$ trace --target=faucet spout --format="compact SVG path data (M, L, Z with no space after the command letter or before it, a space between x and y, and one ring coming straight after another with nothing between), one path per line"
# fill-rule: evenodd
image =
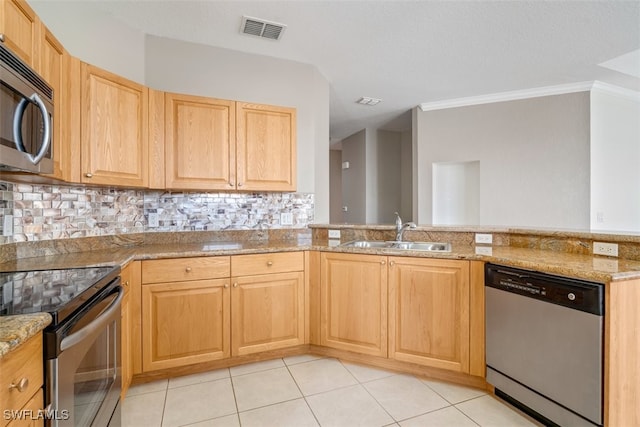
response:
M403 241L403 235L405 231L409 228L416 228L416 224L412 222L408 222L401 225L396 234L396 241L399 242Z

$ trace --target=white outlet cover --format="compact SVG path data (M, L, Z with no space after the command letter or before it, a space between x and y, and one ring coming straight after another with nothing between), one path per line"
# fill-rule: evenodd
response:
M13 215L4 215L3 220L2 236L11 236L14 234L13 223Z
M293 225L293 214L289 212L284 212L280 214L280 224L283 225Z
M478 244L492 244L492 234L488 234L476 233L475 236L475 243Z
M157 212L149 212L148 217L148 224L149 228L155 228L159 227L159 216Z
M340 239L341 235L341 234L340 230L328 230L328 238L331 239Z

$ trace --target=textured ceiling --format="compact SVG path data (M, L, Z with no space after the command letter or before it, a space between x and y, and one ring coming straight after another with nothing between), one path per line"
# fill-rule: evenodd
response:
M131 27L144 33L314 64L330 83L330 133L332 140L339 140L365 127L374 127L400 130L409 124L407 111L421 103L568 83L598 80L640 91L640 78L597 65L640 48L640 1L344 1L188 1L111 0L94 2L95 6ZM287 28L279 42L243 35L239 31L242 14L286 24ZM362 96L382 98L383 102L374 107L358 105L354 102Z

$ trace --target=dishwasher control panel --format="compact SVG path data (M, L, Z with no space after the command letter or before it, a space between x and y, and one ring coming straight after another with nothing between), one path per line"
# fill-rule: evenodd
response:
M551 275L544 273L519 269L491 264L485 264L485 285L491 287L555 304L564 306L602 316L604 309L603 299L604 289L602 284L564 277Z

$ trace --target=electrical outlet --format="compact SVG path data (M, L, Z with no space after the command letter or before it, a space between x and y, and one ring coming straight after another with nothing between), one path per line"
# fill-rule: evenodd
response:
M2 235L5 236L12 236L13 234L13 215L5 215L3 216L3 220Z
M492 256L492 247L482 246L479 246L475 247L475 253L479 255L483 255Z
M280 214L280 224L283 225L293 225L293 214L289 212L284 212Z
M148 215L148 227L151 228L155 228L159 227L159 216L157 212L152 212L150 211Z
M331 239L340 239L341 235L341 234L340 230L328 230L328 238Z
M593 245L593 255L602 255L616 257L618 256L618 245L614 243L594 242Z
M475 236L475 243L478 244L492 244L492 234L486 234L476 233Z

